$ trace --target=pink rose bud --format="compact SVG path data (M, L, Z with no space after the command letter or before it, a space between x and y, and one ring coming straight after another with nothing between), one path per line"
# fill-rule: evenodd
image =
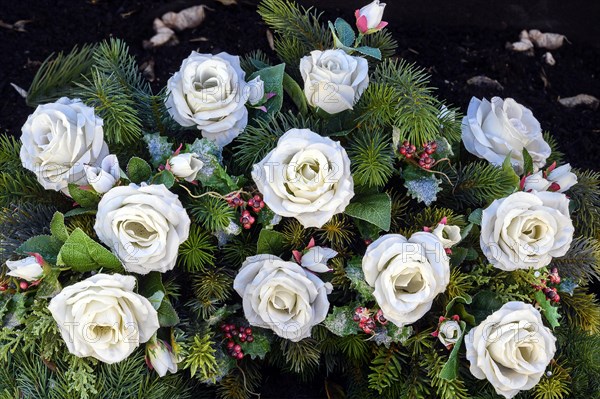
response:
M382 3L378 0L374 0L373 2L355 11L356 25L361 34L366 34L373 33L384 28L387 24L387 22L382 21L383 14L386 4Z

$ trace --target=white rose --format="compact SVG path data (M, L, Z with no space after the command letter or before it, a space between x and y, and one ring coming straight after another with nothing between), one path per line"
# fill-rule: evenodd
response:
M177 362L178 364L178 357L173 352L167 343L160 339L154 337L148 341L146 345L146 352L147 360L160 377L164 377L168 372L172 373L176 373L178 369Z
M121 260L127 271L142 274L146 274L153 271L165 272L175 267L179 245L187 239L191 222L177 195L173 194L163 185L146 185L138 186L134 184L127 186L115 187L105 194L98 205L98 210L94 227L99 239L109 247Z
M568 190L578 182L577 176L571 172L571 167L569 163L561 166L554 169L547 175L547 179L552 183L555 183L558 187L557 191L562 193Z
M196 180L196 177L199 170L201 170L204 164L199 158L197 153L185 153L183 154L179 154L169 159L168 163L169 163L170 170L173 174L175 176L189 182Z
M462 240L461 234L460 227L454 225L450 225L439 223L438 225L432 232L440 241L444 248L450 248L458 243Z
M373 2L355 11L356 25L360 32L364 34L374 30L379 30L387 26L387 22L382 21L384 11L386 4L384 3L380 3L380 0L374 0Z
M50 190L62 191L68 195L68 183L74 183L80 185L86 184L86 176L83 165L93 165L99 163L108 153L108 147L104 141L103 130L103 121L95 115L94 108L88 107L78 99L73 100L63 97L53 103L39 105L34 112L28 118L22 128L20 157L24 167L34 172L39 182L45 189Z
M276 147L259 163L253 166L252 176L259 190L264 195L264 201L276 214L286 217L296 217L304 227L320 227L332 218L333 214L342 213L354 195L354 185L350 169L350 161L346 152L340 143L319 135L307 129L291 129L280 138Z
M447 347L456 344L456 343L460 337L462 330L459 322L455 320L450 319L446 320L440 325L438 333L438 338L443 345Z
M332 270L327 266L327 262L331 259L335 257L338 253L332 249L318 246L314 246L307 251L301 258L301 265L311 271L318 273L323 273Z
M250 104L254 105L259 103L263 99L265 95L264 88L264 81L260 77L256 77L256 78L248 82L247 81L247 86L249 94L248 100Z
M202 136L214 142L221 147L230 143L246 127L248 120L248 112L245 105L252 93L254 100L259 95L260 85L257 81L250 87L245 81L245 72L241 69L239 57L223 52L216 55L198 53L193 51L190 56L183 61L180 70L169 79L167 86L169 93L166 104L173 119L183 126L196 126L202 132Z
M146 298L134 292L136 280L133 276L97 274L87 279L65 288L51 300L48 308L58 324L61 334L70 353L78 357L93 357L107 364L111 364L124 360L142 343L148 341L159 328L159 324L157 312Z
M6 265L10 271L7 274L7 275L31 282L39 280L43 274L43 268L38 262L35 256L31 256L17 261L6 261Z
M374 297L387 319L400 327L413 323L421 318L429 311L436 296L444 291L449 282L450 273L449 260L441 243L434 234L423 232L417 232L408 239L398 234L388 234L381 237L368 246L362 261L362 268L367 283L374 288Z
M234 288L243 299L244 314L251 325L272 329L277 335L295 342L310 336L312 327L325 319L329 309L329 302L327 296L332 290L331 283L325 283L313 273L307 271L296 263L285 261L273 255L257 255L246 259L234 281Z
M524 183L523 189L528 192L531 191L545 191L549 188L551 183L543 177L542 170L532 174L526 177Z
M463 120L462 127L462 139L467 150L471 153L490 162L495 165L501 165L506 157L510 154L512 163L518 173L522 172L524 165L522 153L524 148L528 151L532 158L535 171L544 166L551 153L550 147L544 140L540 125L530 110L510 98L504 100L498 97L493 97L490 102L485 99L481 100L473 97L469 105L467 113Z
M520 302L508 302L497 311L490 315L479 325L471 330L465 338L466 348L466 356L470 363L470 371L477 379L487 379L495 389L498 394L510 399L516 395L522 390L528 390L537 385L554 355L556 350L556 339L548 328L544 326L540 314L533 306Z
M503 199L495 200L489 207L484 210L482 215L480 245L489 262L494 266L505 271L531 268L538 269L549 264L553 257L559 257L565 255L569 248L573 237L574 229L569 213L569 200L564 194L551 192L517 192Z
M308 102L311 106L318 107L330 114L334 114L351 109L367 87L369 81L367 60L361 57L350 56L343 50L337 49L323 51L313 50L309 56L303 57L300 62L300 70L304 83L304 92Z
M117 182L120 178L120 169L118 160L116 156L111 154L103 159L100 167L96 167L88 165L84 165L84 169L86 176L88 182L96 192L103 194L110 190Z

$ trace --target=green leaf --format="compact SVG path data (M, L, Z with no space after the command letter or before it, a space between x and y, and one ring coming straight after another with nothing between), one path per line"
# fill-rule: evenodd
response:
M165 297L165 293L162 291L156 291L154 294L148 297L146 297L156 311L160 308Z
M338 37L342 44L349 47L353 45L355 40L355 34L354 30L350 24L341 18L337 18L335 22L335 29Z
M403 169L402 175L404 179L404 185L407 189L410 196L420 202L422 202L427 206L431 205L431 203L437 200L437 193L443 189L439 185L443 182L436 178L432 173L421 170L411 165L409 165Z
M464 321L460 321L461 330L461 334L457 342L453 347L448 360L440 372L439 377L442 379L449 381L455 380L458 376L459 350L462 344L464 337L466 327L466 323Z
M169 189L173 186L175 182L175 178L174 176L170 171L166 170L162 170L162 171L158 173L154 176L152 180L152 184L160 185L161 184L165 185L166 188Z
M292 100L298 109L299 113L305 116L308 110L306 99L304 92L297 82L290 76L285 72L283 80L283 88L287 94Z
M269 254L279 256L284 250L284 235L281 233L273 230L263 229L260 232L257 244L257 254Z
M63 244L61 241L54 237L49 235L39 235L30 238L17 249L16 252L22 255L27 255L30 253L39 253L45 261L54 264L57 262L57 257Z
M503 162L502 166L502 170L506 173L508 178L512 180L511 185L516 189L518 188L520 183L520 179L518 175L516 173L511 162L511 154L509 153Z
M68 186L68 190L70 195L76 203L77 202L81 207L88 208L96 208L100 200L100 195L92 190L86 190L82 189L77 185L69 182Z
M449 317L456 313L452 313L452 308L457 304L471 304L472 302L472 298L469 294L465 293L464 296L459 296L455 297L447 304L446 309L446 317Z
M85 208L79 207L71 210L65 213L64 216L66 218L79 215L96 215L97 211L97 209Z
M65 216L59 212L55 212L51 221L50 226L51 232L53 236L59 240L64 242L68 239L69 235L64 222Z
M265 105L267 109L267 112L258 111L257 116L262 118L266 118L276 113L281 109L283 102L283 85L285 69L285 64L284 63L277 65L264 68L252 74L248 79L249 81L259 76L264 83L264 90L265 94L270 93L276 94L266 102Z
M374 240L378 238L381 231L381 228L373 224L360 219L354 218L353 220L360 234L361 238Z
M382 59L381 51L377 48L375 48L367 46L359 46L361 47L356 47L355 50L364 55L366 55L374 58L378 60Z
M132 157L129 161L126 168L127 174L130 181L134 183L139 184L144 181L150 179L152 172L151 166L147 162L141 158L137 157Z
M235 179L230 176L229 175L223 166L215 162L213 174L207 176L201 173L197 175L198 180L201 182L204 187L211 188L220 193L225 194L238 190L239 186L239 182L237 178Z
M535 292L534 298L540 306L543 314L545 318L553 329L561 325L557 320L561 317L558 312L558 308L552 305L552 304L546 297L544 293L540 290Z
M341 307L333 306L333 312L327 316L323 323L326 328L334 334L341 337L349 335L356 334L359 330L358 323L353 320L356 306L351 305Z
M76 228L71 234L60 250L57 262L57 264L69 266L73 271L80 272L86 272L103 268L118 270L122 269L122 265L119 259L110 251L86 235L80 228Z
M260 330L254 327L252 336L254 337L254 341L251 343L245 342L240 344L243 352L246 356L250 356L251 359L264 359L269 351L271 346L271 342L268 336Z
M524 162L524 175L526 176L532 173L533 173L534 166L533 165L533 161L531 156L526 148L523 148L523 153L522 151Z
M157 309L158 315L159 323L161 327L172 327L178 324L180 320L175 310L171 304L168 300L163 300L158 310Z
M472 313L475 319L478 324L482 322L488 316L497 310L501 308L504 303L500 297L494 291L484 290L474 295L471 306Z
M6 313L2 321L2 327L12 329L24 323L26 318L27 312L27 306L26 302L27 298L25 294L20 292L17 292L11 296L9 301L7 302L5 311Z
M345 209L345 213L350 216L370 223L380 228L385 231L389 231L391 223L391 199L387 193L379 193L361 196L357 196Z
M464 260L466 259L468 252L469 251L465 248L459 247L456 247L452 248L452 253L450 256L450 262L453 267L457 267L461 265Z
M172 154L173 144L169 142L167 137L161 136L157 133L150 134L148 133L143 135L143 140L146 142L150 156L150 160L155 168L159 166L159 165L164 163Z
M469 222L479 226L481 225L483 209L479 208L475 210L468 216L468 220Z
M392 323L388 323L386 326L387 334L390 338L392 343L403 343L412 335L413 331L412 326L405 326L401 328Z
M345 269L347 278L350 280L350 286L361 295L364 301L374 301L373 292L374 291L373 287L369 286L365 280L364 274L362 268L362 257L352 257L348 262Z
M165 288L162 281L162 276L160 272L151 272L138 278L138 292L145 297L148 298L153 295L158 291L165 293Z
M43 278L38 287L36 295L37 298L51 298L58 294L62 290L62 286L58 279L61 271L57 268L49 268L49 271L45 273Z

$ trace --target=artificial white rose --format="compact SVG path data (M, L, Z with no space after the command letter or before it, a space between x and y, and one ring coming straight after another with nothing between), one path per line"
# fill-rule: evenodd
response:
M327 272L331 270L327 265L327 262L331 259L335 257L338 253L332 249L318 246L314 246L309 249L301 258L301 265L309 270L313 272L320 273Z
M465 336L466 350L466 356L470 363L470 371L477 379L487 379L495 389L498 394L510 399L516 395L522 390L528 390L537 385L556 352L556 339L548 328L544 326L539 312L531 305L521 302L508 302L473 329Z
M199 170L201 170L204 164L199 158L197 153L185 153L183 154L179 154L173 157L168 160L170 170L173 174L175 176L189 182L196 180L196 177Z
M172 373L176 373L178 369L178 358L167 343L162 340L157 338L154 336L146 343L146 354L147 360L152 367L151 368L155 370L160 377L164 377L168 372Z
M48 307L60 330L61 334L70 353L78 357L93 357L107 364L111 364L124 360L142 343L148 341L159 328L159 324L157 312L146 298L134 292L136 280L133 276L97 274L80 282L66 287L51 300Z
M356 24L360 32L364 34L370 31L375 31L384 28L387 24L387 22L382 21L384 11L386 4L384 3L380 3L380 0L374 0L373 2L355 11Z
M350 56L343 50L337 49L322 51L315 50L300 60L300 70L304 83L304 92L308 102L311 106L318 107L330 114L335 114L352 108L367 87L369 81L367 60L361 57Z
M524 168L523 149L527 149L533 160L534 172L545 165L547 159L551 153L550 147L544 140L540 124L529 109L510 98L504 99L495 96L489 101L485 99L481 100L473 97L470 103L462 124L462 141L469 152L498 166L502 164L506 157L510 154L512 165L519 174Z
M547 179L552 183L558 185L557 191L562 193L568 190L578 182L577 176L571 171L571 167L569 163L568 163L554 169L547 175Z
M354 185L350 169L350 161L346 152L340 143L319 135L307 129L291 129L280 138L276 147L260 162L253 167L252 176L266 203L273 212L283 217L296 217L304 227L320 227L330 220L333 215L343 212L354 195Z
M16 261L6 261L6 266L8 267L9 271L7 275L31 282L38 280L42 277L43 273L43 269L38 261L35 256L29 256L29 257Z
M97 165L108 153L108 147L104 141L103 128L103 121L95 115L94 108L86 106L79 98L73 100L63 97L53 103L39 105L34 112L28 118L22 128L20 157L24 167L35 173L39 182L45 189L50 190L62 191L68 195L68 183L83 185L87 183L84 165Z
M462 331L460 324L457 320L449 319L444 321L440 324L438 333L437 337L444 346L448 347L452 345L456 344L461 335Z
M110 190L117 182L120 178L120 169L118 160L116 155L111 154L103 159L100 167L96 167L88 165L84 165L85 174L88 182L96 192L103 194Z
M490 263L497 268L507 271L532 268L538 269L549 264L553 257L559 257L565 255L569 248L573 238L574 228L569 213L569 200L563 193L549 192L516 192L505 198L496 200L487 208L483 210L481 226L480 246Z
M295 342L311 336L311 328L325 319L329 309L329 302L327 296L332 290L332 284L323 282L319 277L293 262L285 261L273 255L256 255L246 259L242 265L234 281L234 288L243 299L243 307L245 316L251 325L272 329L277 335Z
M257 77L247 83L247 89L249 93L249 96L248 100L250 104L254 105L259 103L263 99L265 95L264 88L264 81L259 77Z
M190 56L183 61L179 71L174 74L168 81L167 86L169 93L166 103L169 112L173 119L183 126L195 126L202 132L202 136L214 142L221 147L230 143L246 127L248 120L248 112L245 105L252 95L254 100L259 96L260 86L258 80L250 86L245 82L245 72L241 69L239 57L223 52L215 55L198 53L193 51Z
M549 188L551 184L548 180L543 177L542 170L532 174L526 177L524 183L523 189L528 192L531 191L545 191Z
M435 229L431 232L440 240L444 248L450 248L458 243L462 240L461 234L460 227L453 225L439 223Z
M425 232L417 232L408 239L398 234L388 234L381 237L368 246L362 261L362 268L367 283L374 288L373 294L378 304L388 320L400 327L416 322L429 311L436 296L445 291L449 282L450 272L449 259L441 243L435 235Z
M165 272L174 268L177 258L179 245L189 237L190 219L177 196L171 192L163 185L132 185L123 186L113 188L104 195L99 203L94 228L99 239L111 249L119 257L126 271L142 274L146 274L153 271Z

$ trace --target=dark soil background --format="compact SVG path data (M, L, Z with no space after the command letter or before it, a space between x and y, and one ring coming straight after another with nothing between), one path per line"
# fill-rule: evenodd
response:
M532 109L544 129L550 131L558 140L570 163L576 167L600 170L598 151L600 147L600 111L583 108L567 109L558 103L557 99L584 93L600 97L600 11L588 1L564 2L550 0L493 2L468 0L445 2L434 0L406 0L388 5L385 18L399 43L398 55L423 67L432 75L432 85L438 88L438 95L465 112L471 97L511 97ZM223 50L233 54L243 54L258 48L272 55L266 36L266 28L256 12L256 1L239 0L237 5L225 6L212 0L19 0L0 0L0 20L10 24L20 20L32 20L25 26L27 33L0 28L0 130L20 136L20 128L32 110L10 85L11 81L26 90L42 61L53 52L68 51L76 44L94 42L111 37L126 39L139 63L154 60L156 78L153 84L157 90L163 87L170 75L178 69L182 60L193 50L216 53ZM148 50L142 48L142 41L152 36L152 20L168 11L177 11L188 6L205 3L212 9L201 27L179 33L180 45ZM546 65L541 58L545 50L536 49L534 56L513 52L505 48L507 42L517 41L520 30L533 28L567 34L571 43L551 52L558 63L554 66ZM321 380L316 387L273 373L266 375L262 390L262 398L305 398L324 397ZM329 19L341 16L353 22L353 11L364 2L336 0L331 2L301 1L308 5L318 5ZM477 75L485 75L500 82L504 89L469 86L466 80Z

